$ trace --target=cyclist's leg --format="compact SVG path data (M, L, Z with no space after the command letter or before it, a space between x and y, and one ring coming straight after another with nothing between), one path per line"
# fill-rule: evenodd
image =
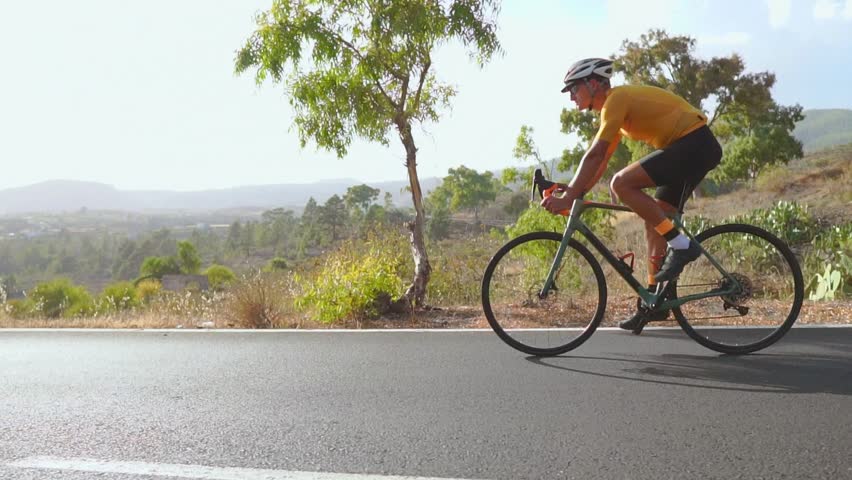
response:
M666 246L666 240L655 231L654 226L660 222L647 219L665 218L666 212L662 209L663 205L642 191L642 189L656 186L657 184L648 174L639 163L634 163L615 174L610 186L613 193L625 204L629 206L645 220L646 236L646 241L649 254L649 266L651 253L658 249L664 253ZM659 312L650 312L639 303L637 303L637 310L634 315L618 323L620 328L638 333L648 321L666 320L669 316L669 311ZM649 274L649 289L656 283Z
M642 159L640 163L659 187L655 197L673 206L679 204L684 195L688 198L693 189L709 171L717 165L721 158L721 148L709 128L704 126L680 139L663 149L656 151ZM696 259L700 254L700 248L675 228L671 220L667 219L655 227L656 231L665 237L672 251L667 257L660 272L654 277L658 281L668 281L676 277L686 264Z
M656 201L642 190L646 188L655 187L659 185L649 174L643 166L641 161L627 166L614 175L610 184L610 188L620 201L629 207L638 215L648 223L657 225L667 217ZM649 155L649 157L657 153L663 153L659 150Z
M666 252L667 244L666 239L656 231L655 226L650 222L645 222L645 236L647 247L647 260L648 282L649 288L654 286L658 283L655 278L656 273L660 270ZM664 200L657 198L657 203L668 217L674 216L678 208ZM658 194L660 189L658 188Z

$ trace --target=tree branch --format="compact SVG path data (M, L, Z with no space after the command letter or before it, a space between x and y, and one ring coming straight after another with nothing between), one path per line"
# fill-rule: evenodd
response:
M426 62L421 71L420 76L418 87L415 94L415 110L418 110L420 107L421 95L422 91L428 71L431 66L431 58L427 55Z

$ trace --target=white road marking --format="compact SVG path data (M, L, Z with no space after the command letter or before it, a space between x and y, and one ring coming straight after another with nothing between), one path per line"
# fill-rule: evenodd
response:
M358 334L381 333L493 333L492 328L437 328L429 328L367 329L216 329L197 329L193 328L177 329L98 328L0 328L0 333L23 332L31 333L36 332L67 332L108 333L128 332L149 333L201 334L228 333L281 334L314 333L353 333ZM794 324L793 329L813 329L852 328L852 324L806 324L798 325ZM719 326L702 326L696 330L711 329L728 329L747 328L754 329L761 328L765 329L777 327ZM646 326L644 331L653 330L682 330L679 326L666 327L662 326ZM617 327L599 327L596 331L608 331L627 332ZM565 329L549 329L550 330L567 330ZM538 331L544 331L548 329L539 329ZM572 330L583 330L578 328Z
M459 479L406 476L387 476L379 475L292 471L229 467L217 467L182 464L164 464L129 461L108 461L86 458L62 458L46 456L35 456L9 463L6 466L18 468L62 470L96 473L106 473L174 477L208 480L465 480Z

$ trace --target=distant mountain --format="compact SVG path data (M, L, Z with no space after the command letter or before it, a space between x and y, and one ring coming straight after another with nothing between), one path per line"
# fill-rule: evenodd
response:
M833 146L838 145L852 143L852 110L846 109L813 109L804 111L805 118L796 124L794 131L794 136L803 143L804 152L811 152Z
M54 180L23 187L0 190L0 214L15 214L37 212L64 212L75 211L85 208L91 210L159 211L177 210L208 211L241 208L270 208L279 207L299 209L305 205L311 196L321 204L334 195L343 195L349 187L366 182L345 179L307 184L288 184L247 186L224 189L185 192L169 191L123 191L109 185L93 182ZM402 190L409 185L407 181L369 182L370 187L381 189L379 201L383 201L384 192L391 193L395 206L411 206L411 194ZM440 182L439 178L421 178L421 187L425 193L435 188Z

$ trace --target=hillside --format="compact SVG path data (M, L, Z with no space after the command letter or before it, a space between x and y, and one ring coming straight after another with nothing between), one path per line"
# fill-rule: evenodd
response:
M805 119L795 125L794 136L802 142L805 152L814 152L824 148L845 144L852 143L852 110L844 109L813 109L804 111Z
M251 207L260 209L283 207L295 210L301 209L311 196L321 204L335 194L343 196L348 188L361 183L354 180L339 180L318 182L309 184L286 184L247 186L224 189L185 192L173 191L149 191L119 190L112 186L100 183L64 180L53 180L23 187L0 190L0 214L17 214L33 212L51 213L77 211L83 208L90 210L155 211L174 210L207 211ZM411 206L411 194L402 190L408 185L408 181L370 182L371 187L381 189L380 200L386 191L392 194L394 203L399 206ZM437 178L426 178L421 180L421 186L426 193L435 188L441 180Z

